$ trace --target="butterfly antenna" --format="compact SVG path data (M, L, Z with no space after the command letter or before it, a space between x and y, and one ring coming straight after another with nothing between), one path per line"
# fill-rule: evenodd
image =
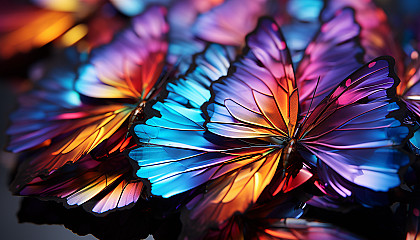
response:
M311 101L307 112L304 119L301 124L300 123L298 128L300 128L301 125L302 127L305 123L309 115L311 109L311 105L312 106L316 91L320 81L320 75L317 80L316 86L314 90L313 95L311 99ZM296 131L294 132L299 132L297 131Z

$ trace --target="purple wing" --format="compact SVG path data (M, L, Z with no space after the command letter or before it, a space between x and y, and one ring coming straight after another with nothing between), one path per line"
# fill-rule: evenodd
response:
M93 51L90 64L84 64L78 68L78 80L63 78L67 75L56 74L49 82L57 81L56 85L66 82L66 87L72 90L76 97L68 96L65 91L53 91L58 87L54 84L42 86L33 93L26 101L30 101L41 95L43 102L37 103L34 109L30 109L31 116L37 120L28 122L23 113L17 120L18 125L9 129L9 134L18 136L18 140L30 142L41 141L36 138L38 134L42 140L47 138L49 145L29 158L22 163L12 184L12 190L17 191L27 183L38 177L46 177L66 164L76 162L111 137L119 130L124 129L127 133L128 118L138 103L149 95L163 68L167 47L166 35L168 28L165 18L165 9L158 7L151 7L148 11L132 20L132 25L121 32L111 43ZM99 101L95 98L102 99L106 97L107 101ZM69 107L65 108L60 105L66 103ZM21 122L25 124L25 128L20 128ZM77 75L74 68L72 77ZM74 105L69 105L70 101L75 101ZM122 97L125 102L119 101ZM62 97L57 99L56 95ZM53 90L48 90L54 86ZM123 140L126 135L122 135Z
M37 83L39 87L19 97L19 102L20 106L10 117L12 123L6 133L10 136L10 140L7 150L15 152L19 152L25 150L35 147L50 139L68 131L70 125L57 119L60 115L73 109L83 109L83 105L79 93L76 92L73 87L76 76L76 66L80 63L79 55L75 49L70 49L54 57L51 61L46 63L39 69L43 71L41 79ZM53 125L51 121L56 122Z
M310 106L315 107L342 81L342 76L347 76L357 69L362 66L363 51L359 42L360 26L355 22L354 13L351 9L345 9L341 11L338 11L332 19L322 24L320 30L314 39L307 47L303 58L298 66L296 76L299 93L299 99L301 110L301 115L305 115Z
M399 122L401 110L395 101L395 89L398 81L393 70L393 59L389 57L382 57L376 59L353 73L345 80L327 97L318 105L303 123L298 135L299 143L308 151L314 154L315 158L306 157L309 164L318 166L318 173L322 184L329 188L334 189L336 196L346 197L352 195L351 189L343 181L349 182L355 187L367 188L376 191L387 191L391 188L398 186L400 182L398 172L400 168L409 162L408 157L397 149L408 135L409 129Z
M288 137L293 135L298 113L298 95L290 56L284 39L276 23L268 19L262 19L255 32L249 35L247 39L248 48L243 57L233 64L229 76L214 83L212 88L215 94L207 108L210 118L206 126L209 131L218 135L231 138L255 138L274 137L278 139L279 144Z
M270 147L253 146L246 142L223 138L205 131L203 114L198 106L210 98L210 83L226 73L232 59L223 46L213 45L202 54L196 57L196 67L185 78L181 78L168 85L168 99L156 103L153 108L159 111L161 116L149 119L143 124L138 124L133 129L143 146L130 152L129 156L139 163L140 169L137 173L139 177L148 178L152 184L152 194L169 197L196 187L214 179L204 201L199 203L199 207L193 208L195 221L202 223L204 228L214 222L218 223L229 217L234 211L244 211L248 205L255 201L273 176L277 168L276 158L280 152ZM190 91L192 86L196 91ZM267 151L272 154L266 156ZM218 211L218 214L214 214L214 210Z
M68 205L84 205L92 211L96 213L102 213L129 205L136 202L139 198L143 188L143 183L132 176L132 167L128 160L123 153L125 149L134 146L130 141L131 138L125 139L126 131L120 129L112 138L107 140L100 145L100 149L95 149L91 154L84 157L72 165L67 165L54 172L47 177L43 178L38 177L23 186L14 193L24 196L32 196L46 198L64 199ZM105 156L103 152L107 152Z
M259 18L265 14L267 10L266 7L266 1L256 0L227 0L218 6L203 14L198 17L193 27L193 32L200 38L212 42L229 45L240 46L243 44L246 34L252 31L256 26Z
M403 71L403 67L404 60L403 52L396 41L389 25L386 13L380 8L376 6L373 0L356 1L352 0L328 0L324 9L321 15L322 20L330 19L336 12L336 11L346 7L350 7L355 9L355 15L357 23L361 26L362 29L360 37L361 44L366 52L364 56L364 61L368 62L379 56L390 55L396 59L397 74L401 74Z
M84 95L95 98L123 98L134 100L135 104L141 99L146 99L155 86L163 69L168 48L167 35L169 28L166 18L166 8L153 6L141 15L133 18L131 27L121 32L111 43L92 51L90 63L81 69L81 73L76 83L75 87L77 91Z

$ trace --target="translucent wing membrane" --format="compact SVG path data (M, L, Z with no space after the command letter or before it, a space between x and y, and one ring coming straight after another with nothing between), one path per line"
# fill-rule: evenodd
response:
M277 169L278 159L282 150L269 154L265 157L253 158L251 163L243 167L237 169L233 172L230 172L218 178L214 181L207 185L207 190L205 194L198 196L190 202L187 208L190 208L189 217L193 222L198 223L201 228L213 224L220 224L230 217L236 212L243 212L256 202L258 198L264 189L271 181Z
M420 66L420 60L414 59L411 64L407 67L405 75L402 79L402 83L398 86L397 91L398 95L400 95L402 100L405 102L410 111L412 111L418 117L420 117L420 70L419 72Z
M305 54L298 67L296 76L299 93L299 99L301 110L301 116L306 114L312 101L312 109L316 106L339 84L343 77L348 75L358 68L362 66L362 61L363 51L359 44L360 26L355 22L354 13L351 9L345 9L341 11L338 11L332 19L322 24L319 32L314 39L305 50Z
M48 198L52 197L65 199L68 205L81 205L88 202L91 210L97 213L103 213L118 208L126 206L137 201L141 193L144 184L132 176L132 166L125 157L123 153L124 150L133 146L129 138L120 143L120 139L126 135L125 130L120 130L101 145L101 148L107 151L107 155L103 156L100 151L95 151L89 155L87 155L72 165L67 165L54 172L47 177L43 178L35 178L16 192L20 195L41 197Z
M392 69L394 65L392 58L381 57L373 61L356 71L345 80L327 97L317 106L309 116L298 135L300 144L317 157L321 161L345 179L358 186L365 187L377 191L386 191L400 184L398 173L399 168L407 164L409 160L407 156L401 152L397 148L408 135L408 128L400 124L397 113L400 108L394 101L393 93L398 82ZM338 179L320 179L335 189L339 196L345 197L351 195L351 191L341 185ZM391 117L394 113L398 117Z
M361 33L360 38L361 44L365 50L364 61L368 62L379 56L390 55L396 59L396 70L399 74L403 72L404 57L402 52L391 31L386 14L383 10L375 5L374 1L370 0L363 1L343 0L328 0L320 17L324 20L329 19L339 10L345 7L350 7L355 9L355 14L356 20L361 27Z
M244 39L247 33L248 33L254 29L257 23L259 17L263 16L267 10L266 1L262 0L248 0L244 1L238 0L228 0L207 12L199 16L198 17L193 27L193 32L199 37L207 41L230 45L238 46L242 45ZM233 10L236 14L230 14Z
M81 101L80 96L73 88L74 83L76 76L76 67L79 63L79 56L75 49L70 49L54 57L51 62L44 63L40 68L43 73L41 78L37 83L37 88L19 97L20 108L11 114L10 118L12 123L7 132L10 136L10 141L7 147L8 151L18 152L35 147L50 139L68 131L69 124L64 120L60 116L67 112L68 113L73 111L75 115L79 114L85 117L90 114L82 113L78 112L83 110L84 106ZM52 120L56 124L51 124Z
M74 130L62 136L54 138L54 142L32 158L26 161L19 166L18 172L12 184L12 190L20 187L35 177L43 175L48 175L68 163L74 162L97 147L102 141L112 136L113 133L118 130L131 113L132 109L119 105L108 105L110 106L97 107L93 110L86 112L87 117L84 118L66 119L64 127ZM83 115L84 111L80 114L68 113L69 116L73 115L78 116ZM60 116L66 116L64 113ZM54 121L49 122L54 124Z
M91 209L96 212L102 212L137 201L143 185L131 176L131 166L121 152L129 146L131 137L127 138L128 120L139 103L149 97L163 68L167 48L166 35L168 28L165 18L165 9L158 7L151 7L143 14L133 19L132 25L123 31L111 43L94 50L89 62L79 68L78 77L75 81L76 70L55 68L53 72L40 80L39 89L34 90L25 100L29 102L34 99L36 108L30 103L26 104L22 110L17 112L15 122L9 130L13 140L10 146L17 152L34 146L45 147L33 153L19 167L15 178L11 185L12 192L36 195L29 189L33 188L47 196L65 198L70 205L81 204L91 200L98 202ZM29 109L30 122L25 117L25 108ZM59 170L69 172L60 177ZM94 98L106 98L100 101Z
M207 108L210 118L206 126L210 132L226 137L237 138L279 137L279 141L293 135L298 113L298 97L291 60L284 40L276 24L271 20L263 19L254 33L248 36L247 41L249 48L241 59L233 64L230 76L217 81L212 87L216 95Z
M186 206L188 207L182 210L181 217L183 224L183 230L181 234L181 238L196 239L241 239L248 238L253 239L260 232L264 232L265 228L269 226L274 222L281 221L279 219L300 217L303 213L302 204L307 198L302 192L293 192L295 193L281 194L274 198L270 197L266 199L267 195L261 195L256 203L250 206L244 211L233 213L223 222L211 225L210 228L204 228L208 226L198 225L197 223L197 219L192 217L198 210L201 203L206 201L206 194L196 197L197 199L201 199L201 201L193 201ZM233 199L232 203L236 201ZM203 214L210 214L203 212Z
M166 9L159 7L152 7L148 11L132 20L132 27L123 31L109 44L93 51L90 64L84 67L76 84L76 90L87 96L97 98L125 98L138 100L139 99L145 99L153 88L159 77L162 72L168 47L166 36L168 32L169 28L165 19Z
M146 145L130 152L130 157L139 162L140 167L137 176L149 178L152 183L152 193L158 195L171 196L177 193L185 191L206 182L215 171L205 170L214 166L221 166L222 160L201 162L202 155L211 155L211 159L219 157L235 158L235 155L227 156L219 152L241 147L243 143L233 143L228 146L219 145L216 141L208 140L204 137L205 131L203 126L204 118L200 110L201 104L210 98L209 87L211 82L226 74L230 62L234 57L233 49L223 47L219 45L210 45L207 50L195 57L196 62L188 74L167 85L168 97L162 101L158 102L152 107L160 113L161 117L152 117L143 124L139 124L133 128L140 142ZM192 177L192 181L182 181L182 179Z
M360 239L360 237L352 233L346 231L335 226L331 224L305 220L306 219L296 219L290 218L273 223L258 234L257 239L291 239L295 240L300 239L317 240L315 239L346 240L355 240Z

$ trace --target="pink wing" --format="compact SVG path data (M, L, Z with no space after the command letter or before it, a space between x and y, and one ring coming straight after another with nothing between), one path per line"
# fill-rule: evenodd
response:
M322 24L319 32L305 50L305 54L298 67L296 72L297 84L299 91L299 99L301 110L300 114L304 116L308 110L311 110L321 102L342 80L343 76L347 76L362 65L363 50L360 46L359 39L360 29L359 25L355 22L354 13L351 9L345 9L341 11L338 11L334 17L328 21ZM311 104L312 109L309 108Z
M356 1L352 0L329 0L322 14L322 19L329 19L334 15L336 11L345 7L351 7L355 9L356 22L361 26L362 29L360 38L361 44L366 52L363 61L368 62L377 57L385 55L390 55L396 59L397 73L402 74L404 70L404 57L403 52L396 41L388 23L388 20L385 12L380 8L376 6L373 0Z
M166 14L166 9L159 7L152 7L143 14L132 20L132 27L123 31L109 44L100 48L93 50L89 65L85 66L81 71L81 75L77 80L75 87L78 92L84 95L95 98L127 98L133 100L135 104L141 99L146 99L158 80L164 66L168 45L167 39L166 39L169 28L165 18Z
M198 17L193 27L193 31L198 37L207 41L228 45L241 46L243 43L246 35L256 27L258 19L266 13L266 1L262 0L228 0L223 3Z
M398 186L400 182L398 170L409 162L408 156L397 149L403 143L409 132L408 128L400 123L402 110L395 101L395 89L398 81L393 70L393 59L389 57L382 57L374 60L356 71L345 80L328 96L318 105L304 122L298 134L299 143L316 158L306 157L307 163L318 166L318 175L324 185L338 196L347 197L356 193L353 189L366 188L376 191L386 192L391 188ZM304 149L301 154L305 157Z

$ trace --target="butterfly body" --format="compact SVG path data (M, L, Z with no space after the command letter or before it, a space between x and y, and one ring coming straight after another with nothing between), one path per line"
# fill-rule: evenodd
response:
M146 101L141 99L135 108L131 113L129 119L128 125L128 129L130 129L130 128L134 122L141 120L144 118L144 108L146 104Z

